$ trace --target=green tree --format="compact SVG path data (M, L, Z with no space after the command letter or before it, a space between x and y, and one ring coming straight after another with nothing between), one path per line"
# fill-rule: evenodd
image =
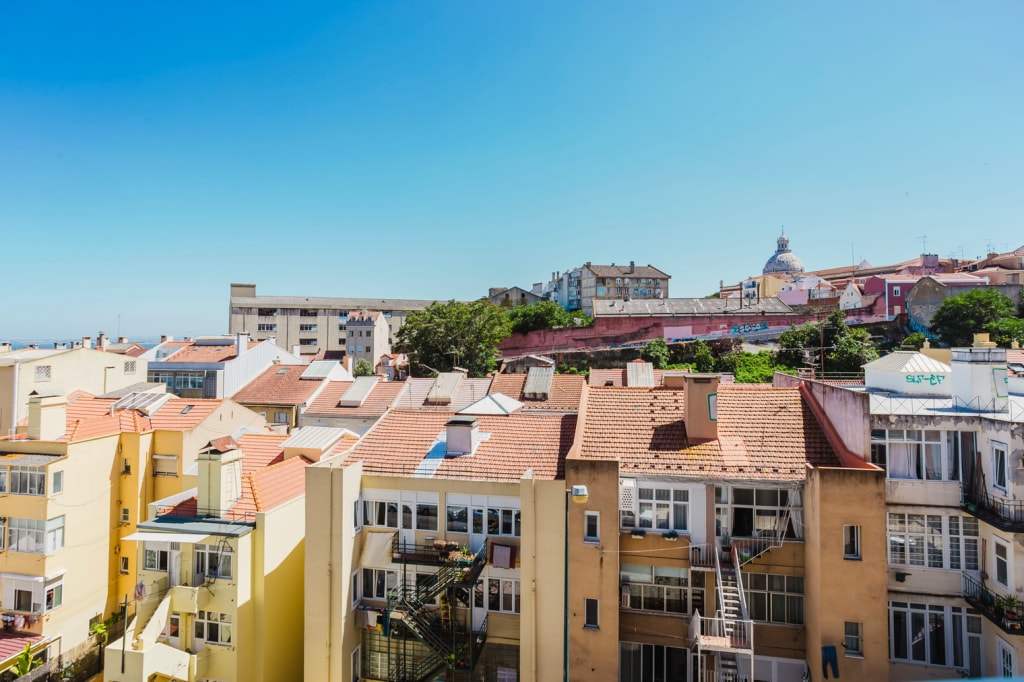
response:
M555 302L549 301L542 301L531 305L515 307L507 311L508 316L511 323L511 332L517 334L525 334L531 331L564 327L588 326L592 322L591 318L580 311L567 311Z
M906 337L902 342L901 346L915 350L919 350L923 347L926 337L922 332L914 332Z
M1002 319L1014 317L1015 307L1011 300L994 288L986 287L977 287L966 293L950 297L943 301L933 316L930 331L944 344L950 347L958 347L969 346L972 342L974 333L985 331L988 326Z
M715 371L715 360L711 350L707 343L702 340L697 340L693 346L693 354L696 371L703 373Z
M432 304L424 310L411 312L397 335L397 346L409 355L413 374L420 376L435 372L451 371L455 366L467 370L470 376L479 377L484 376L496 367L497 344L511 334L511 324L505 311L485 300L468 303L453 301Z
M1018 318L1005 318L989 323L985 329L991 336L991 340L1003 347L1008 347L1014 339L1019 343L1024 343L1024 319Z
M657 369L662 369L666 367L669 361L670 354L667 344L663 338L656 338L647 342L647 344L640 354L641 359L652 364Z
M370 362L364 358L361 358L356 361L353 373L353 377L360 377L373 376L374 368Z
M851 329L845 322L845 314L837 309L825 320L819 323L808 323L799 327L795 326L784 332L779 339L780 349L777 356L778 364L786 368L797 368L805 365L805 355L809 350L820 363L820 353L824 352L824 370L829 373L837 372L852 373L861 372L861 365L878 358L878 351L865 329Z
M15 664L12 669L17 677L23 677L43 663L41 657L37 656L33 656L30 650L30 644L26 644L24 648L21 652L15 659Z

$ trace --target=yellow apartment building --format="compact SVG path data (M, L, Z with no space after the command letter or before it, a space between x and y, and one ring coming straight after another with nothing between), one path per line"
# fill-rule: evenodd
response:
M522 402L494 392L461 409L391 409L347 452L307 468L304 679L328 681L470 679L561 680L564 555L564 459L573 440L577 418L575 411L526 410Z
M73 348L22 349L0 353L0 435L10 435L27 415L29 396L33 393L70 393L81 390L97 395L125 388L134 384L146 381L148 364L145 359L100 351L86 347Z
M105 680L112 682L151 680L257 682L302 679L303 635L303 549L305 521L305 467L339 447L348 448L357 438L343 429L315 427L296 431L293 435L253 434L218 440L199 455L196 487L152 503L149 517L131 537L138 545L139 580L129 602L129 621L124 638L109 643L105 657Z
M579 504L568 503L568 678L620 680L768 680L782 682L823 679L825 660L845 679L876 680L888 675L887 643L883 472L849 452L825 418L798 388L726 384L720 375L663 375L657 385L652 374L627 386L587 386L581 407L575 443L566 464L566 488L586 487L589 495Z
M0 440L0 515L3 519L3 550L0 554L0 577L5 633L35 636L51 657L87 639L90 625L114 613L125 595L132 594L138 579L134 542L128 540L148 503L179 491L202 445L242 428L262 429L263 418L229 401L181 400L167 394L132 394L120 400L95 398L80 394L35 395L30 397L26 432Z

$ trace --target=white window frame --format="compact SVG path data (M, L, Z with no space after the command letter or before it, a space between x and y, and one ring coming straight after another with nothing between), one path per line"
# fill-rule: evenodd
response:
M787 576L783 575L743 572L744 590L747 598L749 617L756 622L805 626L805 578L801 576ZM764 600L764 618L757 618L755 604L760 598Z
M852 622L846 621L844 624L844 638L843 645L846 656L863 657L864 653L863 648L863 624L859 622Z
M11 517L7 518L7 551L26 553L45 554L46 522L41 520Z
M887 478L901 480L937 481L958 480L960 467L953 464L948 455L949 445L947 431L928 429L872 429L871 434L872 462L885 468ZM904 454L912 468L906 475L893 476L893 461L894 449L899 447L910 450ZM935 464L937 459L938 471L928 465ZM880 435L884 431L884 438ZM884 462L879 462L884 457Z
M903 511L888 511L887 516L887 557L889 566L972 571L979 571L979 555L980 531L977 519L971 516L951 514L947 515L914 513Z
M170 553L169 548L166 542L153 542L145 541L143 547L143 570L166 572L170 569Z
M963 607L918 603L892 601L888 602L890 660L894 662L980 671L981 661L970 660L971 640L978 639L978 650L983 651L982 634L982 616L967 614ZM933 640L926 635L932 619L941 616L945 638L942 642L941 663L939 652L932 651ZM896 620L896 613L904 614L902 643L906 648L905 657L898 657L896 648L900 640ZM914 650L915 646L923 649L920 657ZM958 643L953 640L958 633L963 639Z
M125 555L120 557L120 570L119 568L121 574L129 574L130 570L129 557Z
M1006 444L994 441L991 443L993 474L992 487L1005 493L1008 492L1009 475L1009 467L1008 448Z
M996 635L996 647L997 671L999 677L1006 678L1013 678L1016 676L1015 655L1015 649L1000 637Z
M676 567L651 566L643 564L621 563L620 571L621 608L633 610L682 616L693 613L694 606L703 602L704 588L691 586L691 577L696 574L688 569L681 569L683 575L670 575ZM680 602L682 606L678 611L668 608L670 595L676 597L675 601ZM662 607L654 608L660 602Z
M46 467L13 465L10 467L9 484L9 494L35 496L46 496Z
M353 504L353 536L361 531L363 526L362 521L362 501L361 497L357 497Z
M998 536L993 535L993 569L994 573L993 578L997 584L1001 585L1006 588L1010 587L1012 572L1011 564L1012 554L1012 545ZM1002 579L999 578L1002 573Z
M361 568L362 574L362 586L361 593L363 599L382 601L387 600L387 591L399 585L399 575L397 570L368 567ZM383 594L378 596L377 592L377 588L380 584L381 577L383 577ZM372 580L372 585L371 594L367 594L367 580Z
M521 588L519 579L490 577L486 581L487 594L486 605L489 612L498 613L519 614L521 607ZM497 608L493 608L492 597L496 594ZM506 604L506 597L512 603Z
M861 526L857 525L843 525L843 543L844 559L849 560L859 560L862 558L861 551Z
M627 531L635 529L656 532L677 532L688 533L690 516L690 488L636 481L632 489L632 498L626 501L620 488L620 528Z
M43 595L43 612L49 612L61 607L63 603L63 576L47 581L44 586Z
M219 544L195 544L193 552L193 573L208 578L229 579L233 578L233 554L230 545L223 545Z
M63 470L58 470L51 473L51 496L55 496L61 494L63 491Z
M592 543L596 543L600 542L600 513L597 511L584 511L584 542Z
M450 533L468 533L470 528L470 505L466 504L447 504L445 514L446 522L446 530ZM463 518L459 519L460 510Z
M290 413L286 411L274 411L274 424L288 424L290 421Z
M358 682L362 679L361 674L361 646L357 645L353 650L351 656L351 678L352 682Z
M120 523L123 525L129 525L131 521L130 510L128 507L122 507L120 511Z
M223 646L229 646L232 642L232 620L230 614L199 610L195 616L193 630L195 639L205 643ZM214 638L207 638L213 633Z
M361 600L362 573L362 569L358 569L352 573L350 584L352 594L351 596L351 600L353 608L357 606Z

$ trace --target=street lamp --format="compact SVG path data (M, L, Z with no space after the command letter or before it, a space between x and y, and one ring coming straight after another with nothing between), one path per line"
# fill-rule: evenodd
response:
M569 499L578 504L587 503L589 497L587 485L573 485L565 491L566 495L565 518L565 545L564 568L564 637L563 666L563 681L568 682L569 678L569 601L568 588L569 566Z

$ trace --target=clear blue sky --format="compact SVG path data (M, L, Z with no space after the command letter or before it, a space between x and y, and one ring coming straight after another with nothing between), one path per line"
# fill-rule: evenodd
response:
M0 339L92 335L99 329L131 336L224 332L230 281L256 281L259 293L472 299L491 286L529 285L585 261L651 263L672 274L672 296L701 296L760 271L782 226L808 269L846 265L853 258L880 264L911 258L923 250L971 256L1024 244L1024 2L550 2L419 0L402 3L338 2L7 2L0 5L0 260L5 292Z

